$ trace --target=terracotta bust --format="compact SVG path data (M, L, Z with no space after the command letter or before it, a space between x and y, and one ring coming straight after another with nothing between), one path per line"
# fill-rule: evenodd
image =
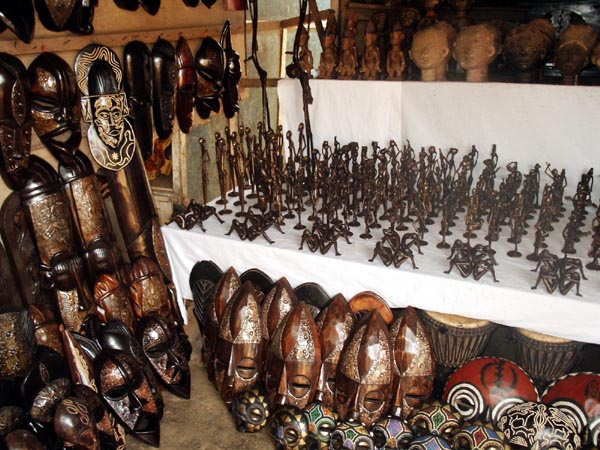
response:
M488 81L488 67L494 60L501 51L501 39L500 32L495 28L487 24L480 24L465 27L458 35L454 45L453 56L462 69L466 70L466 81L471 82L481 82Z
M545 61L553 46L554 40L554 28L550 21L546 19L536 19L529 23L520 25L510 31L505 39L503 56L508 66L516 73L517 82L529 83L538 81L539 75L539 70Z
M412 47L409 53L410 57L421 71L421 81L446 81L447 64L449 60L453 43L456 37L456 33L453 27L445 22L439 22L428 28L419 31L414 35Z
M562 75L562 84L569 85L574 85L578 83L578 76L590 61L591 52L597 40L597 34L590 25L584 24L571 24L561 34L558 47L555 53L555 65Z

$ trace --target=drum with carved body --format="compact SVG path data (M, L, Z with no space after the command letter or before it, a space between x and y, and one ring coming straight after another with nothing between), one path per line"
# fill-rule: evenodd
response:
M519 328L513 328L512 333L515 350L516 361L525 369L539 386L544 385L568 373L576 363L578 359L583 346L582 343L539 333Z
M421 311L421 317L430 331L435 359L437 364L449 368L457 368L467 361L478 356L482 353L497 325L486 320L471 319L460 316L428 311Z

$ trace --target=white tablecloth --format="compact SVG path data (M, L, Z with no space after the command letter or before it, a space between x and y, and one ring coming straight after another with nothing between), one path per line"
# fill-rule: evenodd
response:
M598 129L600 122L600 87L514 84L508 83L412 82L330 80L311 80L310 84L314 101L309 109L315 147L320 148L323 141L328 140L331 146L336 135L341 144L356 141L361 145L370 146L372 141L378 141L381 147L386 147L392 138L400 145L408 139L416 150L432 145L445 151L454 146L463 153L475 145L486 159L493 144L497 144L497 150L502 162L518 161L520 169L525 173L538 161L544 169L547 161L559 169L565 168L571 186L575 186L581 174L591 167L599 166ZM280 120L284 129L296 131L299 123L304 121L300 83L292 78L279 81Z
M339 240L339 249L342 255L311 253L305 245L303 252L298 250L302 232L293 229L297 219L288 220L283 235L273 228L266 233L276 243L269 245L261 236L252 242L239 240L235 233L226 237L233 215L225 216L227 223L221 226L214 217L205 222L206 234L197 226L190 231L182 230L175 223L162 227L180 301L193 298L189 283L189 274L195 263L201 260L211 260L224 270L232 266L240 273L254 266L264 271L275 280L285 275L293 286L308 281L320 283L331 297L340 291L347 299L364 290L373 290L385 298L391 307L403 307L410 305L423 309L487 320L578 341L600 344L600 273L584 270L588 279L581 282L582 297L576 297L574 288L566 297L556 292L552 295L547 294L542 282L536 291L531 289L538 275L531 271L536 265L524 258L510 258L505 253L514 246L506 242L509 232L508 226L503 228L500 241L492 245L497 251L496 275L500 282L495 284L489 275L485 275L479 282L461 277L456 269L447 275L449 250L440 250L435 246L440 240L438 223L430 226L425 238L430 244L422 248L424 255L415 255L418 270L413 270L409 261L399 268L385 267L379 259L369 263L376 241L382 237L382 230L373 230L373 239L365 241L357 236L363 232L363 228L353 228L352 245ZM548 249L561 256L562 241L559 237L564 223L557 224ZM587 236L576 245L577 255L586 263L590 259L585 257L591 237ZM531 253L533 236L531 230L518 248L524 255ZM453 235L447 238L450 244L463 232L456 228ZM481 241L487 229L478 233L480 238L472 241L472 245Z

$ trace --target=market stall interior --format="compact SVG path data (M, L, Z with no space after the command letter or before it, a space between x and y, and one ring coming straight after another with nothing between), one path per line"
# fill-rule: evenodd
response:
M142 0L88 1L27 0L0 4L0 237L0 449L246 448L309 449L541 448L594 449L599 446L600 333L595 324L600 305L600 204L595 199L594 123L599 119L600 52L598 2L302 0L283 5L273 0Z

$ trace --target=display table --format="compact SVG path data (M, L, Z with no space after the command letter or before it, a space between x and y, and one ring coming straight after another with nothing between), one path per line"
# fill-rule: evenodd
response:
M600 316L600 273L584 270L588 280L582 280L581 288L582 297L576 297L574 288L566 297L556 291L552 296L546 293L542 282L536 291L531 289L537 278L537 273L531 271L537 265L524 258L509 258L505 253L515 247L506 241L508 228L504 227L500 240L492 246L497 251L496 284L488 274L477 282L472 279L463 279L455 268L449 275L443 272L448 269L450 251L435 248L440 239L438 222L430 226L425 238L430 244L422 248L424 255L414 254L418 270L413 270L409 261L399 268L385 267L379 258L369 263L376 241L382 237L382 230L372 230L373 238L366 241L357 236L363 232L363 228L353 228L352 244L339 240L339 250L343 256L335 256L333 250L326 255L298 249L302 232L292 229L298 219L288 220L282 234L273 228L266 233L276 243L269 245L261 236L252 242L239 240L235 232L229 237L224 234L229 231L232 215L227 215L225 224L219 224L214 217L205 221L206 234L197 226L190 230L182 230L175 223L162 227L180 301L193 298L189 283L190 270L200 260L211 260L224 270L232 266L240 273L255 266L276 280L285 275L293 287L308 281L318 282L331 297L339 292L349 298L364 290L372 290L381 295L391 307L403 307L410 305L422 309L481 319L579 341L600 344L600 328L597 321ZM518 249L525 255L533 251L532 233L528 232ZM588 258L583 257L591 244L588 236L576 245L577 255L587 262ZM548 242L551 251L560 255L562 242L557 231ZM460 236L458 224L452 236L447 237L450 243ZM562 230L563 222L555 226L556 230ZM471 243L485 243L479 238ZM480 230L479 236L486 234Z
M485 159L495 143L501 162L519 161L520 170L525 173L538 161L544 169L546 161L559 169L565 168L570 185L574 187L580 175L598 162L597 154L598 128L600 121L600 87L515 84L508 83L414 82L331 80L310 80L314 102L309 108L315 147L320 148L325 139L333 146L334 136L343 144L353 141L370 147L372 141L378 141L381 148L386 147L392 138L401 146L407 139L416 150L433 145L446 151L452 146L466 153L474 144ZM280 106L280 120L284 130L297 130L299 123L304 121L300 84L298 80L284 79L278 83L278 95Z

